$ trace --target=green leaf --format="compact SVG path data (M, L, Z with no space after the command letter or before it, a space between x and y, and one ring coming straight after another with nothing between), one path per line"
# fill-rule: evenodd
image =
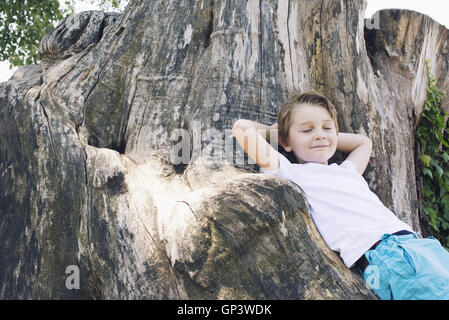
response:
M449 155L445 152L443 152L442 155L443 159L445 162L449 162Z
M422 156L421 154L421 159L424 163L427 166L425 167L430 167L430 161L432 160L430 156L423 154Z
M433 229L438 232L439 232L438 223L436 219L436 216L434 214L430 214L432 215L429 215L430 221L429 219L429 224L431 227Z
M433 179L433 176L431 170L427 168L423 168L423 173L424 175L428 175L429 177Z
M449 207L448 207L444 209L444 213L443 216L446 221L449 221Z
M435 162L431 163L433 164L433 166L436 170L438 174L438 177L442 177L444 173L444 171L439 164Z
M449 228L449 223L443 220L441 224L441 226L444 230L448 230Z

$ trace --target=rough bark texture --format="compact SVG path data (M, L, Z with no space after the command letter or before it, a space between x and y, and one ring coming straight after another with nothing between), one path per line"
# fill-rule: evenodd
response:
M268 124L275 122L280 105L295 92L314 88L332 98L339 111L340 131L366 134L374 141L374 153L364 177L382 201L402 219L424 235L428 229L420 209L420 196L413 134L419 120L426 91L425 59L429 59L441 90L448 90L448 30L424 15L406 10L381 10L378 29L366 29L364 18L365 1L275 1L265 0L133 1L120 15L97 12L83 12L64 21L41 41L42 65L20 68L11 80L0 84L0 294L0 298L60 298L237 299L375 299L356 271L347 269L337 254L328 249L311 220L306 199L299 187L285 180L257 173L256 166L236 164L242 149L223 150L231 140L230 129L237 118L247 118ZM179 143L178 129L185 129L191 143L186 145L191 154L189 163L173 163L173 147ZM70 290L66 286L66 267L75 265L81 270L80 289ZM343 155L337 154L333 160L340 161ZM441 108L449 109L446 99Z

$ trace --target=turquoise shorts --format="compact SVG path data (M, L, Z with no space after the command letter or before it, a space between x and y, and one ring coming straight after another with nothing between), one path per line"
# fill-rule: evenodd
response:
M375 249L367 251L365 255L369 263L362 275L369 286L380 299L389 300L430 300L449 299L449 252L443 248L438 240L432 237L424 238L419 238L416 234L398 235L384 234L380 243Z

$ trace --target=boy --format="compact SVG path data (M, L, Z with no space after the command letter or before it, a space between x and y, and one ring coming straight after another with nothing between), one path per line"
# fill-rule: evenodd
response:
M372 150L372 142L367 136L338 132L337 111L326 97L313 91L293 96L279 111L277 123L269 127L249 120L238 119L233 126L233 135L244 150L260 167L262 172L286 178L298 184L306 194L311 210L312 217L321 235L331 249L339 253L347 267L357 266L363 277L380 299L449 299L449 254L434 237L419 238L410 226L398 219L379 199L370 189L362 175L368 163ZM279 142L286 152L291 152L298 163L292 163L269 144L269 131L278 129ZM332 157L337 149L350 154L340 165L328 163L328 159Z

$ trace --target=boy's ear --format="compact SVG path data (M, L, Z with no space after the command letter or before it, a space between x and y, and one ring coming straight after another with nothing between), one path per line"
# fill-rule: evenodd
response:
M283 141L280 141L281 146L283 147L286 152L291 152L292 150L292 148L291 147L286 145Z

